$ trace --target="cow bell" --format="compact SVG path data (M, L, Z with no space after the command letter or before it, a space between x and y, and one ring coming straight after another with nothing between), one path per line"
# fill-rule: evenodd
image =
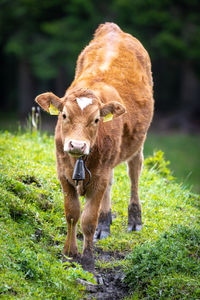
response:
M78 185L78 182L81 180L85 180L85 167L84 162L81 156L76 162L74 170L72 179L76 181L76 185Z

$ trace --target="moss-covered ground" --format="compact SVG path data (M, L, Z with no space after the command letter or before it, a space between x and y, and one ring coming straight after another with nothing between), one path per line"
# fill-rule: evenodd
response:
M10 133L5 131L0 133L0 277L0 299L84 299L84 288L76 282L77 277L93 282L92 274L86 273L78 264L75 268L64 269L62 263L62 251L66 233L66 226L64 214L62 193L56 174L56 170L53 137L46 134L32 133ZM129 182L126 171L126 165L122 164L115 169L115 179L112 194L112 203L113 223L111 227L111 236L104 240L98 242L96 246L113 253L113 258L109 261L96 260L96 267L108 270L120 266L126 274L125 281L130 287L130 295L128 299L200 299L200 202L199 196L179 184L173 178L161 151L157 151L153 156L146 159L140 182L140 195L143 212L143 231L127 233L127 211L129 195ZM77 243L81 252L82 244L81 238ZM115 253L122 254L123 259L119 259L120 255L116 256ZM80 226L78 230L81 237ZM82 206L85 200L82 198Z

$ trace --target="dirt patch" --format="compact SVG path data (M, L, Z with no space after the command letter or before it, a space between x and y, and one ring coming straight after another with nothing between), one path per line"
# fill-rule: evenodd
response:
M109 262L114 259L119 260L121 260L125 258L125 254L123 254L117 251L114 252L110 251L103 251L102 248L95 246L94 247L94 254L96 258L97 259L98 259L102 262L104 261Z
M129 289L128 288L123 282L124 275L122 271L121 271L117 268L113 269L115 270L102 271L98 271L97 274L97 279L98 285L91 285L85 284L87 295L85 299L115 299L122 299L126 296L128 296Z
M94 267L93 263L93 269L91 269L91 266L87 267L87 271L94 274L97 284L94 284L78 278L77 282L84 286L85 288L83 299L91 300L93 299L102 300L114 300L123 299L127 296L130 295L130 291L128 285L123 282L125 275L121 267L119 266L111 268L105 268ZM102 263L111 262L113 259L117 260L121 260L125 258L125 255L119 252L103 251L102 248L95 246L94 249L94 255L95 261L99 260ZM81 264L84 269L84 265L80 254L73 258L73 262L67 259L67 257L63 257L63 262L70 262L72 267L74 262Z
M86 295L85 299L111 299L122 299L129 295L129 288L123 281L125 274L119 266L111 269L105 269L95 268L95 275L98 285L89 284L83 281L79 282L84 285L86 290L87 295ZM100 260L102 262L109 262L113 259L124 259L124 255L120 253L116 252L104 252L100 247L95 247L94 252L95 258Z

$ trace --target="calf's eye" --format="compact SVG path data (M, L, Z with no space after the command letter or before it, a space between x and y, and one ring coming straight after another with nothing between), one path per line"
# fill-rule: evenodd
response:
M66 114L61 115L63 116L63 119L66 119Z
M97 124L99 121L98 117L97 120L96 118L94 122Z

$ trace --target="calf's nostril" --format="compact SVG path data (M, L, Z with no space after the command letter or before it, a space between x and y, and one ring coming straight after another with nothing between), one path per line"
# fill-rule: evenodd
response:
M84 151L86 147L86 143L85 142L81 148L82 151Z
M69 144L70 148L73 149L74 147L72 141L70 141Z

